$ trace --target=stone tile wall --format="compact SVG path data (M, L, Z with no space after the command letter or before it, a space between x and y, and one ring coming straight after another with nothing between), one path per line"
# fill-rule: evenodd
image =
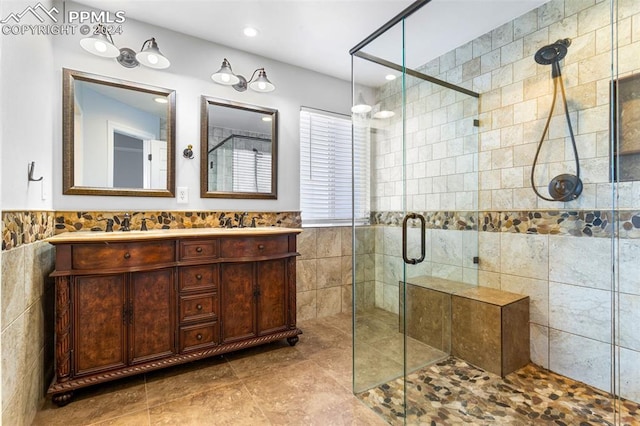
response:
M54 286L48 275L53 270L55 259L54 248L44 241L39 241L22 245L14 249L2 252L1 260L2 272L2 314L1 318L2 360L2 423L7 425L16 424L29 424L39 408L53 374L53 331L54 317L53 308Z
M298 249L300 256L297 261L297 317L299 321L328 316L343 312L352 312L352 236L351 227L329 227L309 228L305 227L298 237Z

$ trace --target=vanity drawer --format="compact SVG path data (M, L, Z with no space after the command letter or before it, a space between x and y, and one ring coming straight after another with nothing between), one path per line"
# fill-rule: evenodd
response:
M220 246L221 257L226 258L233 258L254 257L267 256L288 253L289 249L289 243L288 236L284 235L285 236L269 237L235 238L221 239Z
M217 345L219 340L219 324L216 322L211 322L206 324L180 327L180 336L179 340L180 350L181 353L202 349Z
M200 266L183 267L179 268L179 290L183 292L186 291L198 291L210 289L216 289L218 286L218 265L202 265Z
M180 315L179 320L180 322L207 321L213 321L217 320L218 304L218 298L217 293L205 293L207 294L183 296L180 297L180 306L179 311Z
M219 244L217 239L209 239L207 240L194 240L180 241L180 260L214 259L218 258L219 248Z
M115 243L103 244L74 244L72 250L72 267L75 269L103 269L114 268L133 267L157 264L170 263L175 261L175 245L173 241L158 241L155 242Z

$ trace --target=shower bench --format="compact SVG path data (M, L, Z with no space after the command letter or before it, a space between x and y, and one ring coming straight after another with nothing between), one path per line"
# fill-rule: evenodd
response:
M465 360L487 371L504 376L528 364L530 360L529 331L529 296L483 287L479 287L455 281L426 276L420 276L407 279L406 292L407 307L406 312L408 320L406 325L407 335L431 346Z

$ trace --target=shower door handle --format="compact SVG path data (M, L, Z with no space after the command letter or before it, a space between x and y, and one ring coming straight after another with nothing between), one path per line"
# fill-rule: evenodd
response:
M426 239L425 230L426 222L424 216L416 213L409 213L404 217L402 227L402 253L403 259L405 263L414 265L420 263L425 260L426 246ZM407 224L409 219L416 219L420 220L421 224L421 257L409 259L407 256Z

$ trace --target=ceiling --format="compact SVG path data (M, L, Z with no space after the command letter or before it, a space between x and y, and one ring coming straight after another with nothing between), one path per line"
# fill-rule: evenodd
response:
M411 4L412 0L133 0L76 0L80 3L104 10L124 10L127 17L252 53L350 81L351 77L351 64L349 50ZM433 0L407 19L405 26L407 45L405 53L407 66L414 68L475 38L549 0ZM401 61L401 33L398 25L369 47L369 52L393 61ZM384 83L382 67L364 67L359 82L373 86ZM244 26L251 26L259 30L258 37L248 38L242 34Z

